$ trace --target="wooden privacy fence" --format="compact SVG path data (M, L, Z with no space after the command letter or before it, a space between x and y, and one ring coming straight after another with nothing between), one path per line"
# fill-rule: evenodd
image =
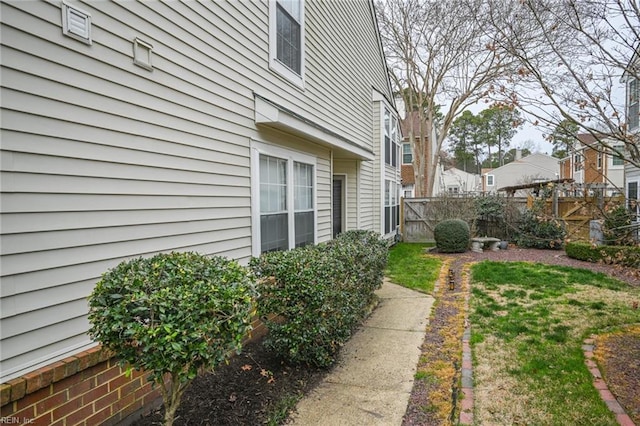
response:
M504 239L508 239L513 236L519 224L516 220L508 218L506 225L502 223L498 226L496 222L476 217L474 202L475 197L433 197L429 198L405 198L401 204L401 231L403 242L434 242L433 228L441 221L447 219L461 219L467 221L472 227L471 232L473 237L480 234ZM568 239L590 241L589 229L591 220L603 218L603 212L614 206L624 202L624 197L581 196L577 197L561 197L555 196L546 200L546 214L564 222ZM528 197L506 197L509 208L521 212L531 208L535 199L532 195Z
M546 200L546 210L547 214L551 215L564 222L567 233L567 238L573 241L577 240L590 241L590 222L593 220L602 219L605 212L613 207L624 203L624 196L609 197L597 196L579 196L577 197L557 197ZM528 203L529 208L532 204L531 198Z
M501 229L495 229L496 223L476 217L475 206L475 197L447 197L415 198L405 198L401 204L401 233L404 242L434 242L433 228L441 221L447 219L461 219L470 224L472 236L480 233L504 239L508 231L502 223ZM527 205L527 199L519 197L509 197L508 201L510 205L520 210L525 209Z

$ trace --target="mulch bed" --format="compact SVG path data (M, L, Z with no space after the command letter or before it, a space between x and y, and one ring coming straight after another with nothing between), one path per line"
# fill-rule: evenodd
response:
M281 410L278 403L285 398L307 393L322 380L328 371L288 365L264 349L260 339L246 345L241 354L231 359L228 365L221 366L213 373L198 377L185 393L174 425L264 425L272 412ZM469 253L458 255L451 267L460 271L464 263L483 260L512 261L529 261L586 268L614 276L634 286L640 286L640 271L579 261L569 258L561 251L510 248L499 252ZM423 388L415 388L403 424L440 425L440 420L425 414L423 408L428 390ZM456 312L452 310L455 304L443 303L436 307L435 315L424 341L438 344L438 324L444 325ZM640 390L640 369L635 369L631 376L625 375L622 387L609 383L610 388L629 394L629 399L637 401ZM614 365L607 375L610 380L616 381L616 375L610 372L616 369L622 370L625 365L637 364L638 353L631 350L619 350ZM161 409L133 423L139 426L162 424L163 410ZM638 344L639 337L632 342L622 341L625 346Z
M232 358L228 365L219 366L215 372L201 376L195 379L183 396L174 425L213 425L217 426L238 425L261 425L266 423L270 413L279 409L278 402L287 397L297 397L308 392L321 381L327 371L286 364L265 349L260 339L244 345L242 353ZM134 425L141 426L162 424L164 413L162 408L151 414L138 420Z

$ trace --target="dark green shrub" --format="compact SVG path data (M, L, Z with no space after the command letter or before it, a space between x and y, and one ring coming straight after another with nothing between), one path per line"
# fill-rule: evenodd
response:
M565 251L568 257L591 262L600 262L608 264L614 264L636 268L640 268L640 247L636 246L595 246L589 243L583 242L572 242L566 244Z
M459 253L464 252L468 249L470 240L470 229L468 224L464 221L460 219L450 219L439 222L434 228L434 237L438 251L445 253Z
M530 210L524 213L522 217L516 238L516 242L518 246L526 248L551 249L562 249L566 232L562 223L555 219L537 214L535 210Z
M631 226L632 222L632 217L630 211L624 206L620 205L607 213L603 223L603 234L605 244L619 246L631 246L636 245L633 235Z
M265 346L291 362L323 367L331 365L339 348L350 336L353 329L365 316L368 308L375 296L374 291L381 286L387 255L387 245L376 233L352 230L327 243L287 251L263 253L259 258L252 259L250 264L259 281L260 298L258 305L258 313L265 322L269 331L265 339Z
M240 351L242 339L250 329L253 300L256 295L249 271L234 261L218 257L209 257L194 253L159 254L150 258L139 258L123 262L104 274L89 298L91 328L89 334L104 346L114 351L123 364L128 363L132 369L149 371L154 382L160 386L165 406L165 424L172 424L182 394L201 369L212 369L228 358L232 351ZM165 381L167 374L171 380Z

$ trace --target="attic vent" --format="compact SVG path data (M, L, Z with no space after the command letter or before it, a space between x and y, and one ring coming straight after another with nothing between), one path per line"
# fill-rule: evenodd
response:
M63 34L87 44L91 45L92 42L91 37L91 15L88 13L76 7L63 2L62 5L62 22Z
M136 37L133 44L134 64L135 64L149 71L153 70L152 61L152 56L153 46L150 44Z

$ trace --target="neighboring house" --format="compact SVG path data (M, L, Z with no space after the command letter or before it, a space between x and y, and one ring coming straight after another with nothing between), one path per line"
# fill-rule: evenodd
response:
M415 140L419 140L419 131L420 126L418 112L413 112L404 114L405 110L402 99L395 99L399 107L400 114L406 116L400 122L400 126L402 134L401 153L401 186L401 193L404 198L411 198L415 197L416 191L416 176L413 164L414 146ZM440 182L440 168L438 168L435 178L435 182ZM411 128L413 127L414 141L410 140ZM428 180L428 170L425 170L424 180ZM436 139L435 128L433 129L432 141ZM435 147L432 146L432 156L435 151ZM438 188L434 186L434 196Z
M444 169L440 166L441 169L438 174L439 179L434 190L434 195L442 195L447 194L452 195L478 193L481 191L481 175L469 173L454 167L448 169Z
M596 138L591 134L577 134L576 147L571 151L570 155L560 160L560 179L573 179L575 188L587 189L604 188L605 195L609 196L622 193L624 186L624 163L623 158L610 152L603 152L597 145ZM619 152L623 152L623 145L612 144L613 149Z
M640 81L627 73L625 73L622 80L625 84L626 102L626 111L627 125L628 132L637 136L640 134ZM640 168L628 163L625 164L625 193L628 207L636 219L636 222L640 222ZM640 56L637 49L631 60L630 66L640 67Z
M502 188L520 185L557 179L559 174L558 159L545 154L539 153L534 154L524 157L520 157L520 151L518 150L514 161L497 168L482 170L482 190L486 193L495 193ZM526 194L521 193L514 195L519 196Z
M26 394L72 373L72 367L55 376L48 368L61 360L85 359L95 345L87 335L87 298L102 273L126 259L172 251L192 251L235 258L244 263L264 251L281 250L326 241L346 229L369 229L393 239L398 226L400 176L399 129L372 0L323 2L298 0L182 2L15 1L1 2L2 72L2 216L1 359L2 405L20 395L23 377L40 377L38 383L26 381Z

